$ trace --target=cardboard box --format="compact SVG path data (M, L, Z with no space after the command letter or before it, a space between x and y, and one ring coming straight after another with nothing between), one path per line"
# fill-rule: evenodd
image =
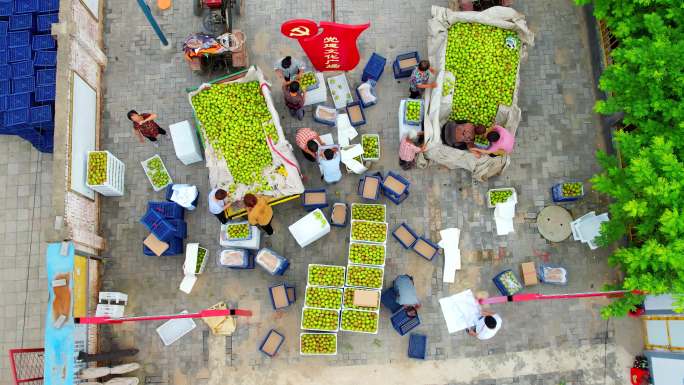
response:
M279 349L284 339L282 335L272 329L263 343L260 350L269 356L273 357Z
M332 222L336 224L344 224L346 219L347 212L347 208L345 204L340 204L336 203L333 207L333 209L331 217Z
M379 186L379 182L377 178L371 177L366 177L364 181L362 196L368 199L374 199L377 197Z
M437 253L438 249L423 239L419 238L414 244L412 248L417 253L421 256L428 260L432 260L436 253Z
M411 58L404 59L399 61L399 68L403 70L404 70L411 67L417 66L418 63L416 58L415 57L411 57Z
M353 298L353 306L370 307L378 307L380 293L377 291L358 289L354 289Z
M525 286L532 286L538 284L538 280L535 263L533 262L527 262L521 264L521 275Z
M279 309L284 308L290 305L290 300L289 302L287 291L284 284L277 286L270 288L270 292L273 300L273 305L275 309Z
M383 186L391 191L394 195L401 195L406 191L407 187L404 183L390 175L388 175L383 182Z
M324 192L306 192L305 195L304 200L306 205L326 204L326 193Z
M148 247L155 255L160 256L169 248L169 244L165 242L159 240L154 234L150 233L148 237L143 241L144 245Z
M350 117L350 121L353 123L363 121L363 115L362 117L361 107L358 105L352 105L354 106L349 106L348 109Z

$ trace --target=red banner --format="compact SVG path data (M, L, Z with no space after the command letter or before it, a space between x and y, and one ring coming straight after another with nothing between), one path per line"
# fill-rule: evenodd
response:
M357 44L357 40L361 33L369 27L370 23L359 25L349 25L323 21L318 24L314 20L304 19L297 19L284 22L281 27L281 33L287 37L296 39L309 58L314 68L319 71L345 71L352 70L358 63L360 59Z

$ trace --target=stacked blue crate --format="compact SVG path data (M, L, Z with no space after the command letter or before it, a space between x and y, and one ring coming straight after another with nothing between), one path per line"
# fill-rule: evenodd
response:
M187 236L187 224L184 220L184 209L175 203L171 202L154 202L150 201L145 215L141 218L140 222L144 225L160 240L169 244L169 249L161 255L163 256L181 254L184 240ZM145 255L152 256L155 254L145 246L142 247Z
M50 34L52 24L58 23L59 0L0 0L0 135L16 135L30 141L35 148L42 152L52 152L53 144L57 49L56 40Z

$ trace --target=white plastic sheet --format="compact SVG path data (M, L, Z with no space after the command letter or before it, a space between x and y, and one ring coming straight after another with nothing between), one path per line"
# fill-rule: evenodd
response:
M428 42L429 58L433 67L438 68L437 81L437 87L426 93L427 115L424 122L425 140L427 145L426 158L452 169L463 168L472 172L474 179L483 181L493 176L501 174L510 163L510 159L508 155L495 157L483 156L478 158L469 152L452 148L443 144L440 137L440 131L451 112L451 96L442 97L442 87L445 78L453 78L453 75L445 70L445 59L448 31L449 27L455 23L479 23L516 31L522 43L521 52L521 61L526 55L527 47L533 45L534 36L527 27L524 15L508 7L493 7L481 12L455 12L443 7L432 6L432 18L428 24L429 35ZM517 96L519 84L518 76L511 106L500 105L495 120L496 124L508 129L514 136L519 125L521 112L517 104Z
M260 194L277 197L299 194L304 191L304 186L299 173L299 165L294 155L292 146L286 139L280 121L278 113L273 102L269 84L265 79L262 72L258 67L252 66L244 76L228 83L241 83L253 81L257 81L262 85L261 89L272 118L271 122L275 125L279 140L273 144L275 150L269 146L273 160L272 164L263 171L271 179L272 191L265 191ZM219 159L211 145L206 139L206 134L204 134L205 157L211 186L221 187L228 191L228 187L233 183L233 178L228 169L224 159ZM234 192L230 193L230 200L235 201L240 200L250 190L252 186L239 185ZM188 93L188 99L192 107L192 96L213 85L205 82L195 91ZM275 171L280 165L284 166L287 172L286 177ZM200 125L204 133L204 128Z

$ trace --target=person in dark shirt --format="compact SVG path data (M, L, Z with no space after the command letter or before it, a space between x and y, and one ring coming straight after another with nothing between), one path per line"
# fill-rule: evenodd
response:
M285 82L282 89L285 103L290 112L291 116L295 117L301 121L304 115L305 90L301 88L299 82L295 81Z
M134 132L141 143L145 143L143 138L145 138L157 145L156 141L159 135L166 135L166 131L163 129L153 120L157 118L157 115L153 113L144 113L140 114L135 109L128 112L127 116L133 123Z

